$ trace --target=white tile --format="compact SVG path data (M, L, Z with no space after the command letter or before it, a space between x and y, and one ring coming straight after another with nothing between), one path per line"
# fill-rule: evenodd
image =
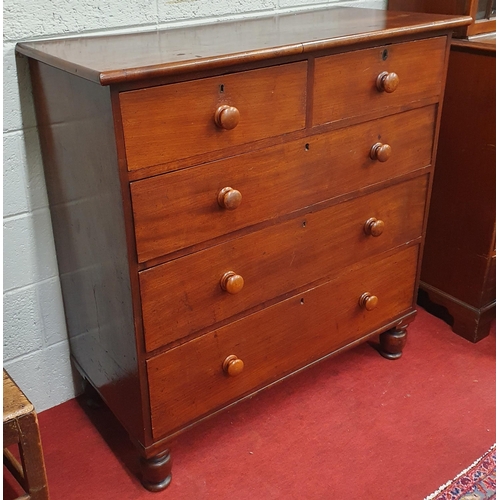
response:
M125 26L134 26L144 24L154 24L156 20L156 0L136 0L132 2L119 0L27 0L21 1L7 0L3 2L4 39L9 40L29 39L44 36L73 33Z
M188 1L178 0L158 0L158 15L160 23L176 21L184 19L202 19L208 17L218 17L226 15L230 15L257 12L275 9L277 6L277 0L214 0L209 2L205 0L192 0Z
M27 191L29 207L32 211L38 209L48 207L48 199L45 181L42 158L41 154L39 137L37 128L25 129L23 140L21 145L25 169L26 169L25 177L27 181Z
M4 220L4 291L26 286L58 275L50 215L48 209L41 209L29 215L10 218Z
M24 57L15 55L15 42L6 42L3 48L3 127L4 131L20 130L24 127L34 127L36 123L28 64L28 60Z
M36 286L33 286L23 289L5 293L3 299L3 357L4 361L12 359L43 348L44 344L44 339L43 324L39 307Z
M4 217L20 214L49 206L48 202L37 128L32 128L24 132L20 131L4 133L3 140L4 161L3 166L4 170L3 203Z
M42 321L45 345L48 346L67 340L67 332L60 283L59 278L55 278L36 284L35 287L37 292L38 304Z
M369 8L386 9L386 0L279 0L279 8L285 8L302 7L305 9L314 6L315 8L322 7L336 6L341 7L352 7Z
M71 368L68 343L63 342L42 350L5 363L4 367L34 405L37 412L53 407L75 397L76 393L75 387L81 386L78 374Z
M4 217L27 212L29 209L29 204L26 185L27 185L23 155L21 146L23 138L22 132L16 132L14 133L4 134L3 141L3 207Z
M342 1L341 4L343 6L366 8L382 10L386 10L387 6L387 0L352 0L350 1Z
M279 0L279 8L285 8L302 7L305 9L310 6L314 6L317 7L319 3L325 6L329 5L334 6L338 4L340 0L329 0L331 1L325 0Z

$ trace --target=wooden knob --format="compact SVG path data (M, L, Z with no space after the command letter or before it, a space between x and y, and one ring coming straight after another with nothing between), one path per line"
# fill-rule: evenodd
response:
M371 148L370 152L370 156L373 160L377 160L381 162L386 162L390 157L392 153L392 149L390 145L377 142Z
M243 277L231 271L225 273L222 277L220 281L220 285L223 290L231 294L235 294L241 291L244 285Z
M359 299L359 303L360 307L366 309L364 310L370 311L376 308L378 303L378 297L367 292L364 292Z
M230 187L225 187L219 192L218 197L218 204L223 208L229 210L233 210L239 207L241 203L242 199L241 193L237 190Z
M395 73L392 72L390 73L386 71L379 74L377 78L376 83L377 89L381 92L391 93L395 91L399 84L399 76Z
M227 105L222 105L216 110L214 119L217 126L223 129L228 130L234 129L238 125L240 117L239 110L235 107Z
M365 233L372 236L377 237L381 235L383 233L385 225L383 221L375 218L370 218L365 222L364 229Z
M223 365L223 371L228 375L232 377L239 375L243 371L244 365L243 361L235 355L230 355L224 360Z

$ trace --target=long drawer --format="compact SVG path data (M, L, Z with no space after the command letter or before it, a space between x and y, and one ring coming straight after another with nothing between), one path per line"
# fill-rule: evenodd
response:
M431 160L436 106L430 106L340 130L234 157L193 168L131 183L138 262L143 262L172 252L302 208L429 165ZM370 154L373 144L390 146L391 155L371 158ZM226 188L232 189L224 191L220 202L218 194ZM238 196L235 208L234 196Z
M314 72L313 125L319 125L365 114L369 109L371 113L382 112L391 107L397 108L422 99L434 98L437 103L442 90L442 84L445 77L444 64L446 53L446 36L424 40L393 44L347 53L316 58Z
M325 281L345 266L418 238L421 234L428 179L426 174L362 197L270 227L141 272L140 281L146 350L150 351L228 318L250 308L319 280ZM230 272L243 279L243 287L234 294L222 289L220 281ZM369 220L384 222L383 234L376 236L366 232L365 225Z
M395 254L376 260L370 259L345 270L333 280L177 347L147 361L153 437L159 438L234 400L362 337L408 310L412 307L419 245L413 245ZM244 363L243 371L236 376L229 376L223 369L224 362L231 355ZM379 298L377 308L368 311L359 306L359 297L367 292Z
M203 153L223 149L305 128L305 113L307 62L298 62L249 71L121 93L120 102L128 170L135 170L154 165L161 164ZM221 106L229 106L225 110Z

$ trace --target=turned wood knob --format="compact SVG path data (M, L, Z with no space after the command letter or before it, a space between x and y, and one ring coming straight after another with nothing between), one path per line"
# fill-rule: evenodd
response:
M370 218L365 222L364 229L365 233L372 236L377 237L381 235L383 233L385 225L383 221L375 218Z
M231 294L235 294L241 291L244 285L244 281L243 277L231 271L225 273L222 277L220 281L220 285L223 290Z
M242 199L241 193L237 190L230 187L225 187L219 192L218 197L218 204L223 208L229 210L233 210L239 207L241 203Z
M239 375L243 371L244 365L243 361L235 355L230 355L224 360L223 365L223 371L228 375L232 377Z
M377 78L376 83L377 89L381 92L391 93L395 91L399 84L399 76L393 72L390 73L386 71L379 74Z
M216 110L214 118L217 126L223 129L228 130L234 129L238 125L240 117L240 111L235 107L227 105L222 105Z
M360 307L365 309L368 311L370 311L376 308L378 303L378 297L367 292L364 292L359 299L359 303Z
M380 161L381 162L386 162L390 158L392 151L391 145L378 142L371 147L370 154L371 159Z

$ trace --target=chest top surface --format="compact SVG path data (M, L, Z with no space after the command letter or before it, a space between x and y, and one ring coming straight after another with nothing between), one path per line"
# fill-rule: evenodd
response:
M280 14L261 18L224 22L127 34L71 38L18 43L17 48L18 52L92 81L107 85L235 64L259 61L281 56L292 56L316 50L329 49L353 44L428 32L447 30L466 25L472 21L471 17L415 13L396 12L380 10L338 7L307 12Z

